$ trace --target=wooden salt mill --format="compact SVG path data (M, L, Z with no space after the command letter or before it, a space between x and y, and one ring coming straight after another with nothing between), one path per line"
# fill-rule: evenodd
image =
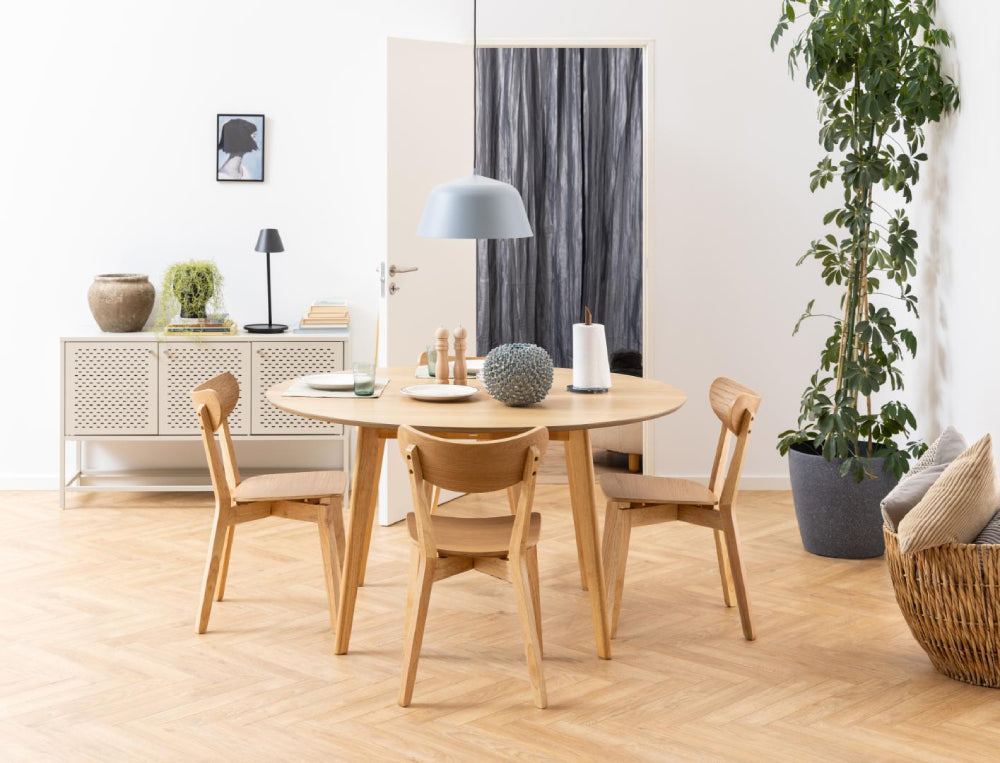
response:
M454 343L454 383L463 385L467 384L466 346L467 330L460 325L453 331Z
M435 331L436 343L436 362L435 369L436 383L441 384L449 384L449 363L448 359L449 341L449 332L445 327L441 326Z

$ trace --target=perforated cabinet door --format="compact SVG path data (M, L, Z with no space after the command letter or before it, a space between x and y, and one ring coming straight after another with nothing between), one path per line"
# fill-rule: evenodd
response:
M288 414L275 408L266 398L266 391L275 384L304 375L344 371L344 347L342 341L316 342L280 341L254 341L252 353L253 402L252 417L252 435L281 434L343 434L342 425L312 420Z
M190 392L196 386L222 373L229 372L235 376L240 386L240 398L229 418L230 431L234 434L250 434L249 399L251 395L251 347L249 342L208 341L162 342L159 348L159 435L198 435L199 430Z
M157 435L157 355L155 342L110 342L66 342L64 346L66 375L65 388L65 430L67 435Z

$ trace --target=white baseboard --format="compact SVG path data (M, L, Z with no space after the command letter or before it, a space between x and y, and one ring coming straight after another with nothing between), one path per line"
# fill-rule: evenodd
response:
M0 474L0 490L5 491L36 490L59 490L59 479L57 475L32 475L10 474Z

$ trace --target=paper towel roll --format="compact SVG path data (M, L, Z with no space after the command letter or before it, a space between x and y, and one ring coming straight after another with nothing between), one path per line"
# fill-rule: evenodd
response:
M611 380L604 325L595 323L578 323L573 325L573 386L578 389L602 389L611 387Z

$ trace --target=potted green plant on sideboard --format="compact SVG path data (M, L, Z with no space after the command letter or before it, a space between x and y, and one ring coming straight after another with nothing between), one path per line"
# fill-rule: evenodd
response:
M178 316L185 319L204 318L210 313L220 313L224 306L222 295L223 277L215 263L209 260L191 260L171 265L165 272L161 288L161 299L157 325L162 327Z
M797 427L779 435L779 452L788 455L794 501L803 545L814 554L851 558L877 557L884 552L879 503L926 447L911 438L917 421L905 403L893 398L903 385L900 360L917 352L914 331L898 325L893 311L902 308L917 317L917 298L910 283L916 272L917 237L905 211L927 156L923 151L926 124L939 121L960 104L956 83L941 71L940 47L950 45L950 35L934 23L934 0L786 0L771 42L772 50L790 27L797 33L789 52L789 72L804 64L805 83L818 97L819 141L824 153L811 174L810 191L831 185L843 188L842 202L822 219L829 232L814 241L798 262L818 261L824 283L840 292L838 309L827 313L810 300L794 331L807 319L830 320L832 331L821 350L819 365L802 395Z

